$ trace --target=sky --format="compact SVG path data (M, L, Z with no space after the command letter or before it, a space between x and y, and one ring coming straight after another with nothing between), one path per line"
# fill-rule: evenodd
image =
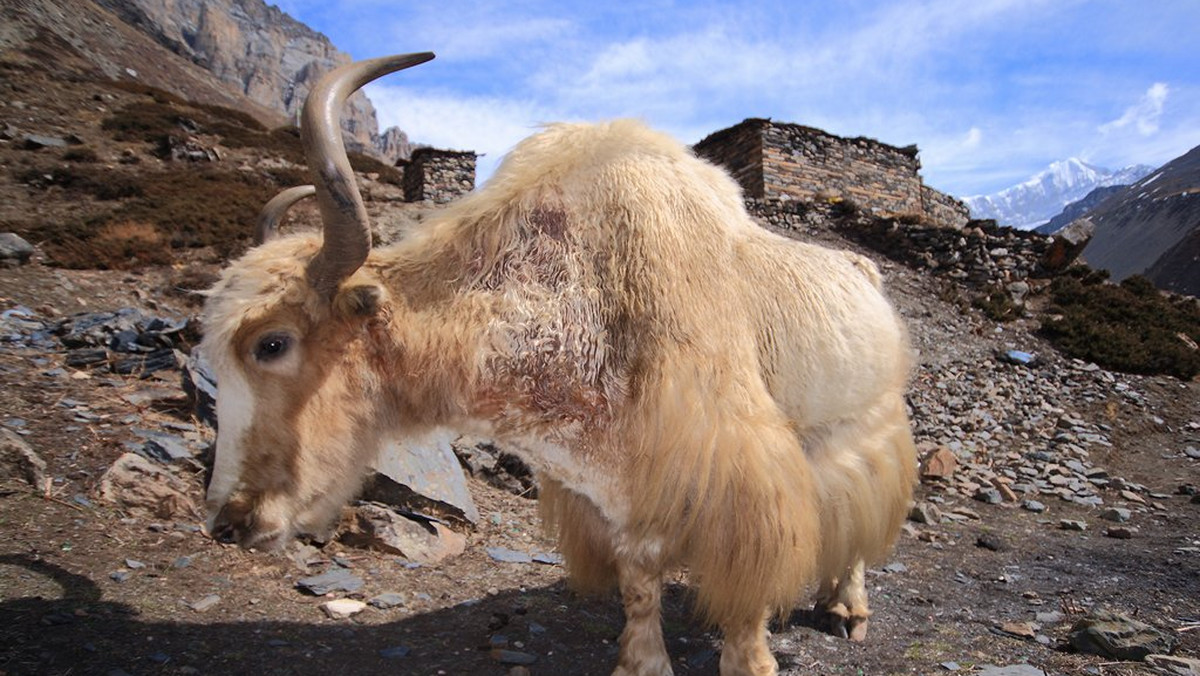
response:
M1075 157L1112 170L1133 164L1161 165L1200 144L1200 0L858 0L698 1L472 0L273 0L282 9L322 33L355 59L405 52L434 51L437 59L367 86L382 128L399 125L415 143L478 152L481 180L514 144L548 122L637 117L689 144L751 116L817 127L841 136L867 136L895 146L918 144L925 183L957 197L990 193L1021 182L1055 161Z

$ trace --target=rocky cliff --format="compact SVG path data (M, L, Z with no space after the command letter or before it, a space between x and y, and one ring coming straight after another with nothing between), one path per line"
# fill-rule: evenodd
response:
M327 37L261 0L93 0L172 51L207 69L219 79L255 102L295 120L309 91L322 74L350 60L350 56L338 50ZM390 129L380 135L373 105L360 91L351 98L342 120L349 148L382 157L390 162L407 157L412 149L402 131Z

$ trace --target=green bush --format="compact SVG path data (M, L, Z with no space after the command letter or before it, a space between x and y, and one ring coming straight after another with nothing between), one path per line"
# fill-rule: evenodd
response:
M1055 279L1050 288L1051 305L1047 312L1055 316L1043 322L1041 332L1067 355L1090 361L1109 369L1142 374L1168 374L1184 379L1194 378L1200 371L1200 352L1187 343L1200 341L1200 311L1194 298L1172 298L1158 291L1149 280L1141 276L1130 277L1118 285L1104 282L1106 275L1084 269Z

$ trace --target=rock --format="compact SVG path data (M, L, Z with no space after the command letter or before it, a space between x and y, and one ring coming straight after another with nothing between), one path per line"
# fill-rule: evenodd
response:
M975 500L989 504L1000 504L1005 500L999 490L992 488L982 488L975 493L973 497Z
M1120 523L1125 523L1131 518L1132 514L1129 509L1121 508L1110 508L1101 513L1100 518L1109 521Z
M356 508L356 519L352 530L342 534L340 540L349 545L375 549L404 557L408 560L423 564L433 564L464 553L467 538L433 519L423 519L415 514L411 518L397 513L381 505L370 503L360 503Z
M370 606L383 610L389 609L401 606L405 604L405 598L402 594L393 592L378 594L367 601Z
M999 536L989 533L985 533L978 536L976 540L976 546L982 548L992 551L1007 551L1010 547Z
M367 606L364 602L353 599L344 598L328 601L319 605L330 619L344 619L363 611Z
M363 580L347 569L339 566L334 566L324 573L300 579L294 584L297 588L317 596L321 596L334 591L355 592L362 588L364 584Z
M1047 611L1045 612L1040 612L1035 614L1035 620L1039 623L1045 625L1052 625L1061 622L1065 619L1064 613L1060 611Z
M27 133L22 138L22 148L26 150L39 150L43 148L65 148L68 144L67 140L62 138L31 133Z
M191 460L195 455L184 439L175 435L160 431L134 428L133 434L144 439L145 443L136 450L140 454L152 460L166 464L180 461Z
M505 451L492 441L468 435L464 435L452 441L452 447L460 462L471 476L485 481L493 486L518 496L532 499L537 497L537 486L532 472L528 466L516 456Z
M1022 504L1022 508L1030 512L1039 513L1046 511L1046 506L1041 502L1034 500L1025 500Z
M202 613L216 606L221 600L220 596L214 594L210 594L192 603L188 604L191 609L196 612Z
M28 242L14 233L10 232L4 232L0 234L0 262L6 262L18 264L24 264L28 262L35 251L33 246Z
M1047 676L1047 672L1031 665L1025 664L1005 666L981 665L979 671L975 672L975 676Z
M489 547L485 550L489 557L496 561L504 563L532 563L533 560L530 554L502 547Z
M401 442L394 440L386 443L372 466L376 474L368 479L361 496L364 500L382 503L410 511L435 514L448 519L473 524L479 522L479 512L471 497L462 468L451 446L452 434L443 429L422 439Z
M898 562L894 562L884 565L882 569L885 573L899 574L906 573L908 570L905 564Z
M216 406L217 388L216 379L208 362L200 350L193 350L183 364L181 380L182 389L188 398L190 410L194 412L198 420L212 428L217 430Z
M1086 522L1076 520L1062 519L1059 523L1059 529L1073 531L1084 531L1088 528Z
M1003 633L1015 637L1031 640L1036 637L1036 631L1031 623L1027 622L1005 622L998 629Z
M1105 534L1108 537L1115 539L1130 539L1134 537L1136 530L1128 527L1120 526L1114 526L1106 529Z
M1152 654L1145 657L1145 662L1153 668L1160 676L1200 676L1200 659L1180 656L1173 656L1157 654Z
M99 498L133 512L140 512L164 519L180 519L197 518L199 512L189 496L186 482L168 470L135 453L124 453L102 476L99 485Z
M0 480L9 479L17 479L26 482L33 488L39 490L44 486L46 478L46 465L44 460L17 434L6 427L0 427Z
M536 663L538 657L528 653L504 649L493 649L490 653L493 658L502 664L515 665L530 665Z
M940 524L942 520L942 516L940 510L934 505L928 502L923 501L915 504L910 511L909 520L919 523L930 525Z
M411 649L406 646L400 645L382 649L379 651L379 655L384 658L387 659L403 658L410 654Z
M1098 609L1077 621L1073 626L1069 638L1071 645L1080 652L1123 660L1137 661L1144 660L1149 654L1170 654L1178 643L1178 637L1155 628L1145 623L1110 610Z
M1091 240L1095 232L1095 225L1090 218L1084 217L1074 221L1055 233L1049 247L1043 256L1040 262L1044 269L1051 272L1061 271L1068 267L1083 251Z
M1037 361L1037 357L1030 353L1018 350L1006 350L1000 356L1001 360L1015 365L1030 366L1034 365Z
M939 447L927 454L921 463L921 476L923 480L945 480L952 477L959 464L955 453L946 447Z

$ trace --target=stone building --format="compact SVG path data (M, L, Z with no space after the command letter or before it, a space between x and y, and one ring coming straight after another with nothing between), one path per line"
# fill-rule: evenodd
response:
M458 151L421 147L413 151L410 160L402 164L404 172L403 185L405 200L410 202L429 201L439 204L449 202L471 191L474 187L477 154L471 151Z
M896 147L868 138L842 138L811 127L759 118L750 118L732 127L715 132L693 146L697 154L725 167L741 185L747 198L802 201L847 200L880 216L913 217L938 225L960 228L969 220L968 211L964 203L924 185L919 174L920 165L917 146Z

